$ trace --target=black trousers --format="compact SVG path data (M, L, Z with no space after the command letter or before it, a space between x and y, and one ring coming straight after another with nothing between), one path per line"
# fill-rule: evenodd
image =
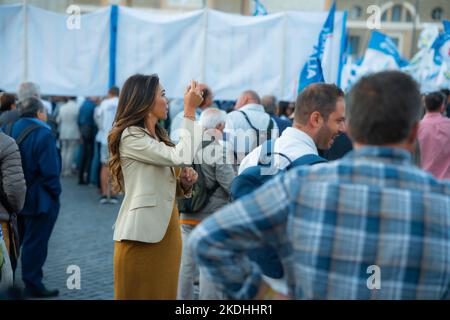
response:
M90 178L91 166L94 154L95 138L87 139L82 138L82 143L81 160L79 174L79 182L82 183L86 183L86 184L90 182Z

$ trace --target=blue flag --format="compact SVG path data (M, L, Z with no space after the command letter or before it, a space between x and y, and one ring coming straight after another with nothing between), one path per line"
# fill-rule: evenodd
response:
M444 30L446 33L450 33L450 20L445 20L443 21L444 29Z
M382 33L377 31L373 31L371 37L369 41L368 48L383 53L384 55L393 57L395 61L399 67L403 67L407 65L408 61L402 57L398 51L397 47L393 40L388 36Z
M269 14L268 13L265 7L261 4L259 0L254 0L255 4L255 11L253 12L253 16L265 15Z
M434 42L432 46L432 49L434 49L434 63L438 65L442 65L443 56L441 50L450 40L450 31L446 31L444 32L439 34L439 35ZM448 52L444 53L448 55Z
M309 57L302 70L299 78L298 93L300 93L304 88L313 83L322 82L326 81L324 79L322 67L322 60L327 40L330 41L334 30L334 18L336 6L335 1L330 9L330 10L327 18L325 22L319 35L317 44L313 47L313 53Z

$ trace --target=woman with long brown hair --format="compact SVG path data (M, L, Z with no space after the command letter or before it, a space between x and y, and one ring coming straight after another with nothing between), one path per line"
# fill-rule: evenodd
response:
M125 196L115 224L114 237L115 244L114 253L114 277L115 299L176 299L178 277L181 255L181 235L175 198L179 196L188 197L197 178L196 172L189 168L182 169L178 167L190 165L202 138L202 128L195 123L195 110L202 100L201 93L194 80L185 92L183 128L178 145L171 143L166 131L157 123L167 117L167 101L164 90L156 75L137 75L131 76L124 84L119 99L117 111L113 127L108 137L110 156L109 166L111 173L114 192L123 191Z

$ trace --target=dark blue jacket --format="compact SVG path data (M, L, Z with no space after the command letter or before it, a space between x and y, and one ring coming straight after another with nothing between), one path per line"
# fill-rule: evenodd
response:
M86 125L94 126L95 128L96 124L94 118L94 111L96 107L96 106L95 102L94 102L88 98L86 98L86 99L83 103L80 108L78 119L78 124L79 126Z
M20 118L13 126L12 133L12 137L16 139L19 135L21 131L31 124L37 122L43 126L34 130L20 143L19 148L22 160L22 165L26 182L27 189L24 206L20 214L25 215L37 215L43 213L57 212L59 209L59 197L61 193L60 175L61 167L60 157L56 145L56 141L50 129L45 123L33 118Z
M274 119L278 127L279 131L279 135L281 135L284 130L289 127L292 127L292 122L288 120L281 119L281 118L275 115L271 115L272 119Z
M353 145L351 140L349 138L345 133L341 133L338 137L336 137L330 149L326 150L319 150L319 155L329 161L340 159L353 149Z

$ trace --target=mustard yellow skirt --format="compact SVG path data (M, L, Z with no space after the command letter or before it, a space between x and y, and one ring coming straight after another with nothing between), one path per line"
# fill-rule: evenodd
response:
M178 210L175 204L165 237L158 243L149 243L124 240L115 242L114 253L114 292L116 300L175 300L177 296L178 279L181 260L181 256L182 244Z

